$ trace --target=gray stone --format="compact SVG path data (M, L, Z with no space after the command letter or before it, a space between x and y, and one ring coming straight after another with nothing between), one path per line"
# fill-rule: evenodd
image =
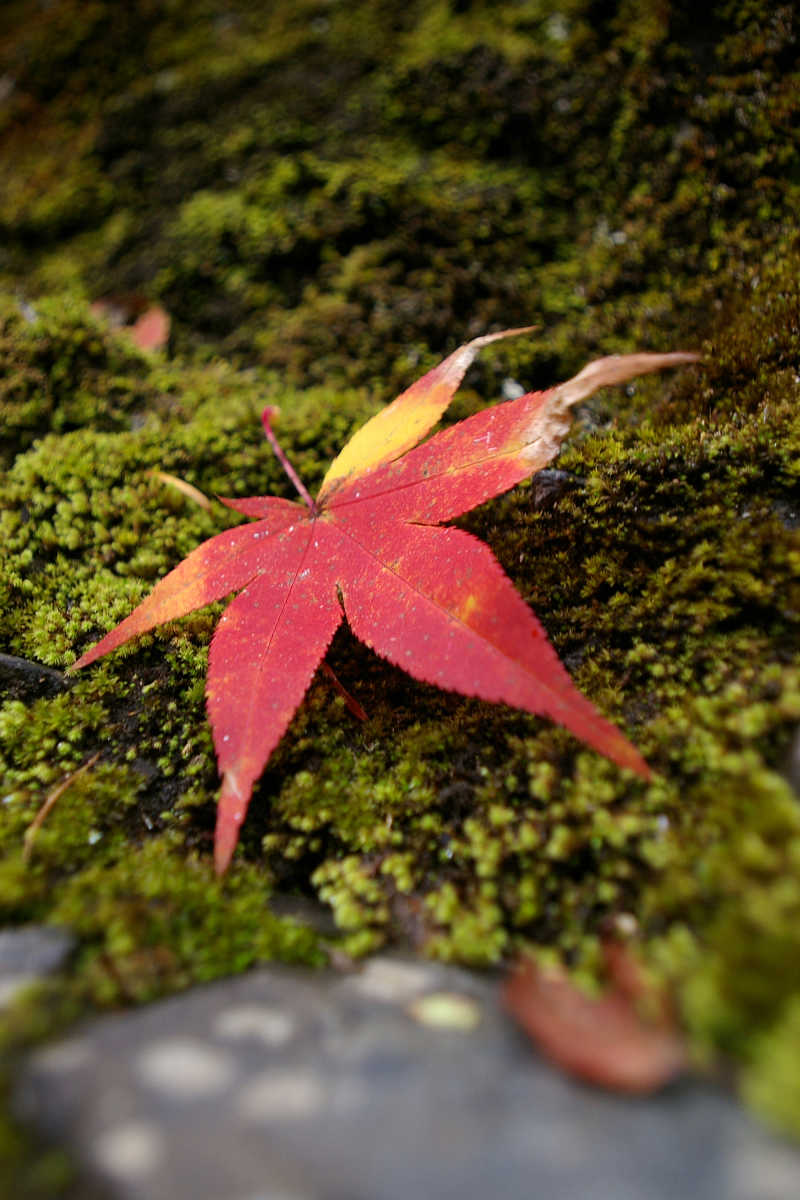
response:
M24 989L60 967L65 962L75 943L74 937L65 929L43 926L30 926L21 929L0 931L0 1009L9 1005Z
M62 671L17 656L0 653L0 693L6 699L22 699L28 701L37 697L55 695L69 687L69 680Z
M781 1200L800 1193L800 1153L770 1137L743 1114L731 1098L699 1082L685 1081L650 1099L628 1099L587 1089L547 1066L512 1025L498 1003L497 980L458 969L382 957L351 974L274 967L189 992L151 1007L90 1022L65 1041L40 1049L26 1062L15 1093L18 1110L46 1134L69 1143L92 1181L122 1200L472 1200L497 1195L505 1199L597 1200Z

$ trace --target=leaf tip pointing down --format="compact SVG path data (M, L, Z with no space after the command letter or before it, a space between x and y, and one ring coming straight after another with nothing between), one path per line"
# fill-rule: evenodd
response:
M614 741L610 741L606 746L599 750L621 767L629 769L645 782L650 783L653 778L653 771L632 743L618 730L612 726L619 737Z
M242 795L242 791L233 772L228 772L224 775L218 803L214 845L214 863L216 875L221 876L226 872L231 860L238 841L239 833L247 809L249 798Z

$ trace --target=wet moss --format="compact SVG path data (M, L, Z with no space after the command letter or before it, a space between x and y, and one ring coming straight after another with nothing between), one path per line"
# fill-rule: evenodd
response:
M6 921L63 921L78 933L79 953L56 988L73 1006L136 1002L270 957L319 962L319 939L269 913L274 888L314 895L331 906L344 948L358 954L395 940L444 959L487 965L534 946L591 974L600 932L619 919L639 930L645 956L673 985L695 1049L740 1063L745 1094L771 1121L800 1132L797 1098L784 1064L797 1056L798 803L784 774L798 723L800 455L796 374L800 337L799 255L793 224L800 180L792 114L797 85L796 21L789 5L659 5L552 4L264 5L125 6L58 0L34 23L13 3L0 45L13 83L1 122L0 411L6 474L0 486L0 650L61 670L201 540L238 519L216 504L208 514L152 473L167 470L212 495L291 494L257 425L261 406L279 404L281 438L310 487L353 428L446 350L486 328L540 321L537 334L486 354L452 410L462 418L515 380L539 388L565 377L593 355L638 347L702 347L705 366L590 400L549 482L520 488L462 521L490 544L540 618L579 686L635 739L656 771L650 786L626 776L544 721L416 684L340 633L329 654L333 669L369 712L361 725L318 679L258 786L230 877L218 884L209 869L217 775L202 702L207 643L220 605L160 630L46 694L16 689L0 707L0 907ZM168 354L144 354L89 313L89 299L133 292L165 302L175 327ZM101 756L58 797L24 862L23 837L47 796L99 751Z

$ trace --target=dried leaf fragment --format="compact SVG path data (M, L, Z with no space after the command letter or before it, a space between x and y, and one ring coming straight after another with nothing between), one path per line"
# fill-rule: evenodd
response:
M530 957L522 958L511 972L504 989L504 1000L511 1014L546 1056L571 1075L607 1089L633 1094L645 1094L662 1087L687 1068L686 1044L675 1026L664 996L647 990L634 958L623 945L606 946L606 957L613 983L606 993L597 997L588 995L573 982L565 970L556 966L542 966ZM645 1008L650 1000L650 1021L642 1017L637 1001Z

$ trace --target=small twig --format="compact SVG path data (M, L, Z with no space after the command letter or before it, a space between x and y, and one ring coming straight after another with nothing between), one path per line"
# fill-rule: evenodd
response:
M265 434L276 456L301 497L305 501L313 516L318 515L316 505L307 489L280 446L271 427L270 418L278 413L278 409L268 405L262 412L261 419Z
M107 952L103 951L98 957L98 961L105 970L113 982L118 988L121 996L126 1003L133 1004L136 998L118 968L112 956Z
M323 659L321 667L324 672L333 686L343 698L348 709L357 719L364 721L368 719L367 713L360 704L344 687L327 661Z
M163 482L175 488L198 505L208 511L211 511L211 501L199 489L180 478L169 473L153 468L149 473Z
M99 758L101 752L97 752L83 765L67 777L50 793L25 832L23 839L23 861L28 862L30 858L36 836L45 819L60 798L78 777L90 769Z

